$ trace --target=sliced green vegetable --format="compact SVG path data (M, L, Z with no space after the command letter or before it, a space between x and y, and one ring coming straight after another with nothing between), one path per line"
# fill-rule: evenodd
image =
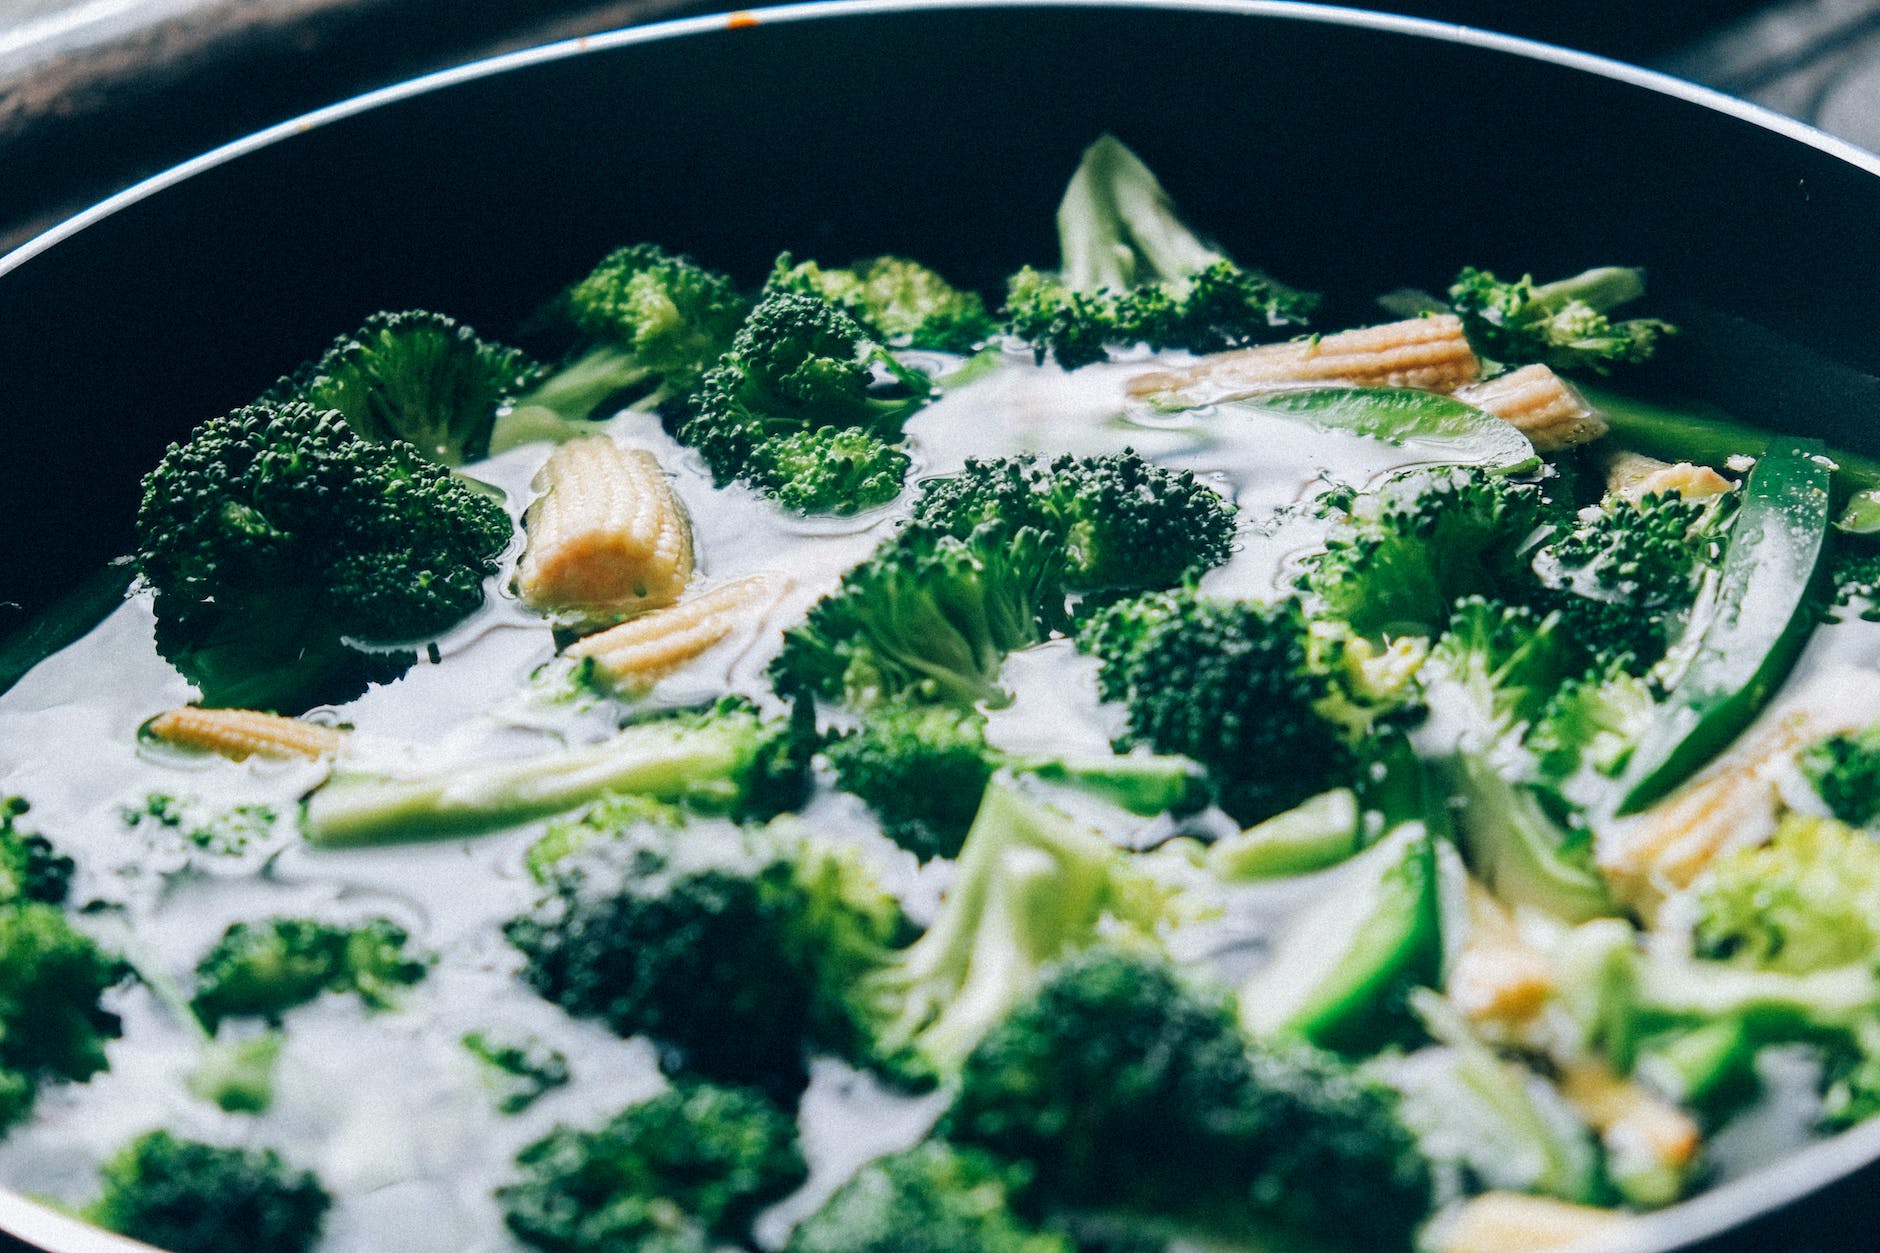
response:
M1433 985L1439 977L1442 950L1433 842L1422 823L1403 825L1350 862L1332 891L1297 915L1277 940L1269 960L1239 991L1239 1016L1244 1027L1256 1038L1298 1036L1320 1046L1354 1054L1367 1053L1397 1037L1410 1022L1405 999L1411 988Z
M127 561L105 566L82 580L73 591L57 600L49 609L16 632L0 640L0 693L6 692L33 667L94 629L124 601L134 573Z
M1206 867L1216 875L1227 880L1255 880L1309 873L1337 864L1356 854L1360 846L1361 813L1355 792L1342 788L1322 793L1239 834L1219 840L1206 851Z
M1512 473L1532 468L1540 461L1529 439L1512 424L1446 395L1409 389L1332 387L1274 391L1222 401L1222 409L1257 411L1299 421L1321 431L1349 433L1389 442L1432 464L1464 464L1493 466Z
M1460 845L1471 869L1497 896L1512 904L1534 907L1573 924L1616 912L1602 877L1592 865L1587 850L1574 848L1569 834L1547 814L1532 791L1506 778L1482 754L1460 754L1451 765L1457 794L1468 802L1457 810Z
M1742 731L1789 672L1814 626L1808 598L1828 529L1832 466L1819 442L1803 441L1770 445L1748 479L1718 579L1706 587L1692 611L1690 631L1701 630L1695 649L1653 724L1638 744L1620 781L1619 814L1635 812L1663 796L1711 758Z

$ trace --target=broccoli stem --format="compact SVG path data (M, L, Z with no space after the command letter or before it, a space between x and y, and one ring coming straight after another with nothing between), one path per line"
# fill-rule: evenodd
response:
M573 810L607 792L629 793L672 803L683 801L708 808L732 808L741 792L736 778L751 762L750 736L650 724L628 728L607 742L514 763L481 766L411 779L352 773L338 773L306 799L302 819L303 834L313 845L336 847L469 835Z
M1206 865L1219 877L1230 880L1254 880L1292 876L1320 870L1346 860L1358 851L1361 832L1361 812L1355 792L1341 787L1320 794L1287 811L1209 846Z
M1499 897L1512 904L1531 906L1575 924L1616 912L1603 878L1584 858L1576 862L1563 850L1567 834L1546 814L1533 792L1505 778L1492 762L1479 753L1464 753L1451 762L1450 770L1457 794L1467 802L1457 811L1461 848L1471 868Z
M1181 222L1172 200L1147 165L1113 135L1105 134L1089 147L1067 187L1057 215L1062 254L1061 273L1070 290L1087 295L1105 289L1120 291L1150 280L1182 281L1226 257L1208 246Z
M1202 769L1188 758L1164 755L1114 754L1048 757L1038 756L1000 756L999 761L1015 773L1027 774L1049 782L1062 784L1103 798L1138 816L1153 817L1170 811L1183 812L1197 808L1204 799L1206 782Z
M1576 300L1603 314L1644 296L1646 289L1643 271L1632 267L1605 266L1593 268L1576 275L1533 287L1531 305L1547 312L1557 312Z

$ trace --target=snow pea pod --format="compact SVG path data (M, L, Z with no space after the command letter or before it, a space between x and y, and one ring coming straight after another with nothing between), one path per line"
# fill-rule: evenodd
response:
M1655 723L1637 747L1620 782L1619 814L1636 812L1667 793L1715 755L1748 724L1789 671L1813 628L1809 595L1829 525L1832 465L1818 441L1771 442L1749 477L1719 575L1693 608L1687 632L1701 632L1701 638L1681 640L1677 651L1688 650L1689 659Z

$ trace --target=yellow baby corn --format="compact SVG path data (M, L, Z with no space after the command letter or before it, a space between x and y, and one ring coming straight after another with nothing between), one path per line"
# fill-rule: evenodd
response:
M1602 1062L1589 1061L1570 1064L1561 1070L1561 1092L1608 1144L1610 1153L1646 1158L1677 1171L1693 1162L1701 1143L1700 1130L1689 1114L1633 1081L1619 1076Z
M1545 365L1535 364L1457 390L1457 399L1502 418L1522 431L1538 452L1549 453L1595 441L1608 433L1608 423L1574 388Z
M1463 333L1460 318L1445 314L1211 355L1185 369L1151 372L1132 379L1127 390L1136 397L1168 396L1196 403L1225 398L1236 393L1295 384L1315 384L1413 388L1447 393L1480 377L1480 364Z
M1472 1023L1514 1027L1532 1018L1545 1004L1554 990L1553 972L1543 956L1526 943L1504 905L1472 878L1468 883L1468 933L1448 977L1447 995Z
M1733 489L1731 482L1713 469L1688 462L1670 463L1631 452L1621 452L1607 462L1606 477L1607 491L1630 500L1639 500L1648 495L1659 495L1674 492L1688 499L1704 499L1724 494Z
M1628 1218L1619 1211L1580 1205L1548 1198L1505 1192L1488 1192L1466 1201L1436 1234L1433 1243L1439 1253L1539 1253L1544 1250L1560 1249L1614 1234Z
M258 711L185 706L167 710L146 724L145 731L153 737L174 746L215 753L238 762L252 756L313 759L338 751L345 733L333 727Z
M676 602L694 573L690 522L654 456L642 450L624 450L604 435L566 442L552 454L534 481L539 494L525 516L528 544L518 567L517 584L524 603L539 611L585 619L614 618Z
M723 640L749 618L752 607L779 594L785 581L779 576L758 574L735 580L669 607L655 610L574 643L564 654L573 659L591 661L593 676L605 685L627 693L645 692L661 679Z

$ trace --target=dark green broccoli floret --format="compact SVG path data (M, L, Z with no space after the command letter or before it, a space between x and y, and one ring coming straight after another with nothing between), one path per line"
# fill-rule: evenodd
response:
M581 424L608 398L627 392L645 392L649 404L681 400L696 390L703 375L725 352L750 306L729 279L650 243L617 248L563 295L557 311L587 347L518 400L513 410L498 420L493 441L495 451L540 438L561 439L581 432Z
M1401 634L1433 635L1445 624L1455 600L1468 595L1487 595L1514 601L1527 601L1539 584L1530 566L1530 545L1555 514L1540 488L1481 468L1456 468L1401 475L1377 490L1356 496L1328 539L1326 549L1309 560L1301 585L1315 605L1315 614L1347 622L1358 635L1373 637Z
M354 333L337 338L324 354L275 386L267 399L278 402L305 401L317 410L337 410L357 436L376 442L405 441L431 460L454 467L487 456L497 408L537 380L542 369L520 351L480 339L471 329L435 312L416 311L375 313Z
M787 509L802 513L846 513L878 507L893 501L900 493L911 461L906 452L870 430L852 427L821 427L763 439L753 446L745 479Z
M1128 710L1128 742L1195 759L1211 771L1220 805L1244 825L1271 816L1351 778L1355 760L1343 727L1323 711L1340 693L1332 676L1314 667L1305 617L1294 599L1270 605L1210 600L1186 593L1113 606L1096 619L1086 639L1102 662L1099 681L1105 694L1120 694Z
M905 924L898 907L850 856L773 829L751 833L659 830L641 827L564 862L553 889L533 911L507 924L506 935L527 959L523 977L537 992L575 1014L600 1019L622 1035L647 1034L659 1047L667 1070L762 1090L792 1100L806 1081L806 1050L814 1048L860 1059L867 1050L848 1001L852 984L887 959Z
M394 678L415 660L409 645L447 629L482 603L485 582L514 531L505 509L400 441L380 445L358 437L342 419L302 403L253 405L202 425L146 475L138 518L137 570L155 592L159 648L201 691L204 703L293 712L358 695L370 681ZM365 645L406 646L384 652Z
M337 772L307 797L302 816L303 835L315 844L352 845L473 834L575 810L611 793L682 806L696 812L762 819L799 806L806 795L813 735L800 719L762 717L749 699L729 695L706 709L669 711L627 726L608 740L514 761L474 765L422 776L395 776L358 772Z
M102 1167L104 1194L87 1212L92 1220L112 1230L161 1248L199 1253L307 1253L318 1241L331 1198L312 1173L291 1168L274 1150L250 1151L181 1139L159 1129L139 1137Z
M1062 265L1055 275L1025 267L1010 279L1004 313L1007 332L1031 345L1039 363L1049 355L1067 370L1103 360L1109 348L1145 343L1157 349L1181 348L1206 353L1279 338L1298 332L1316 309L1319 298L1289 288L1258 272L1243 269L1195 235L1179 218L1173 202L1146 165L1114 136L1104 135L1086 150L1057 211Z
M1528 276L1502 283L1491 271L1463 268L1449 291L1450 306L1460 315L1473 346L1485 357L1508 366L1540 362L1560 370L1587 369L1606 375L1615 364L1636 364L1651 358L1661 337L1675 332L1673 325L1657 319L1610 320L1608 312L1645 294L1643 271L1621 267L1602 267L1539 286Z
M240 805L203 815L197 802L159 793L151 793L141 807L124 806L119 813L127 826L135 828L148 822L161 830L174 833L177 839L190 847L221 856L240 856L253 841L264 839L272 832L278 816L271 807L255 804Z
M1832 735L1810 746L1800 755L1799 763L1803 773L1836 818L1858 827L1880 827L1880 726L1857 733Z
M1065 587L1074 591L1114 588L1147 589L1171 586L1227 560L1235 533L1234 506L1188 471L1167 470L1126 449L1123 453L1087 458L968 460L961 474L930 481L915 506L914 518L962 537L989 520L1031 526L1061 537L1066 557Z
M29 803L22 797L0 795L0 906L28 900L58 905L65 901L75 869L72 859L58 853L44 835L22 829L16 821L29 810Z
M551 1253L605 1253L616 1250L706 1253L720 1242L741 1240L758 1211L800 1185L807 1173L792 1118L766 1098L750 1091L686 1082L659 1096L627 1109L593 1131L561 1127L523 1150L517 1159L523 1178L497 1191L510 1230L528 1244Z
M1100 950L1068 960L967 1058L957 1098L942 1123L942 1133L1032 1166L1030 1200L1043 1206L1119 1210L1172 1218L1241 1237L1266 1235L1279 1247L1404 1250L1430 1203L1428 1174L1410 1136L1396 1120L1391 1098L1330 1058L1304 1048L1250 1053L1228 1006L1188 987L1159 960Z
M784 437L828 428L861 430L884 446L900 441L902 422L930 398L932 387L925 376L900 364L850 316L820 297L792 290L768 290L738 332L726 356L705 376L700 391L673 424L675 437L699 450L719 484L740 479L776 496L787 482L780 460L801 461L799 446L775 443ZM878 474L892 467L885 452L870 454L867 474L847 475L867 496L835 501L831 512L848 512L882 502ZM828 497L830 483L821 475L797 493L820 503ZM893 386L876 386L878 370Z
M809 292L839 307L863 324L875 338L887 344L952 352L970 352L998 331L979 294L957 289L932 270L909 259L887 256L860 261L845 269L822 267L812 260L798 263L787 253L778 258L769 281L770 288Z
M793 1232L785 1253L1074 1253L1076 1246L1062 1235L1040 1231L1011 1212L1010 1199L1022 1186L1026 1171L981 1152L932 1141L869 1163Z
M939 917L923 935L888 964L861 981L853 991L856 1018L871 1024L878 1056L896 1061L907 1073L952 1074L992 1027L1035 990L1045 967L1059 957L1090 947L1102 937L1128 935L1145 942L1179 914L1178 895L1153 879L1145 869L1097 833L1001 780L990 785L960 853L955 876Z
M470 1032L463 1037L462 1044L483 1066L495 1092L497 1109L504 1114L521 1113L548 1092L570 1082L571 1073L566 1055L536 1039L499 1039L483 1032Z
M1827 585L1831 588L1835 606L1857 608L1858 616L1867 621L1880 620L1880 546L1861 541L1867 537L1837 535L1831 540Z
M1194 807L1206 792L1197 765L1183 758L1146 756L1014 754L994 749L985 740L985 716L959 707L890 702L869 711L858 730L831 742L825 750L841 787L863 799L881 820L885 835L922 857L956 855L977 811L984 788L999 767L1098 793L1143 816Z
M12 1125L30 1112L38 1082L57 1079L82 1081L107 1068L104 1043L121 1035L119 1017L100 1006L101 995L128 975L128 967L73 927L57 906L39 902L22 902L0 910L0 1127Z
M198 963L192 1007L211 1033L227 1017L256 1016L277 1023L287 1010L310 1002L325 992L355 993L369 1008L382 1009L394 1002L399 990L420 980L428 969L428 959L408 952L409 933L386 919L374 919L353 927L341 927L309 919L275 918L261 924L233 923Z
M779 694L787 698L808 695L863 705L891 697L966 705L1005 698L996 681L1006 653L1043 641L1064 618L1063 553L1056 537L1032 527L989 522L962 539L930 526L911 525L882 543L868 559L847 573L838 589L813 606L805 622L786 631L784 648L767 672Z

